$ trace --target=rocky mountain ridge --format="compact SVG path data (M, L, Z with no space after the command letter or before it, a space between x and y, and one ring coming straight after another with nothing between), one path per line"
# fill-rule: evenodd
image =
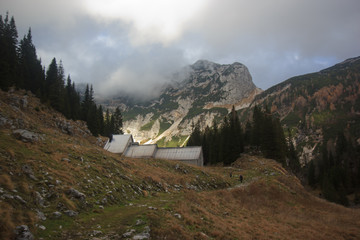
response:
M161 145L182 146L192 131L192 126L201 119L202 127L213 124L214 119L218 121L226 115L233 105L238 109L246 107L250 104L253 99L261 90L256 87L246 66L240 63L226 64L219 64L204 60L200 60L185 69L181 75L186 77L180 81L171 84L164 88L159 98L146 103L131 105L122 105L124 118L123 128L125 132L130 133L134 136L135 141L151 143L157 142ZM109 108L113 103L105 106Z

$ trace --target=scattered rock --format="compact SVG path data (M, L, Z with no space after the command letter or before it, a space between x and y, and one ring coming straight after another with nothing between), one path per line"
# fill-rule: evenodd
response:
M70 163L72 161L70 159L66 158L62 158L61 161L64 161Z
M44 213L38 210L37 211L37 216L39 220L45 221L46 219L46 217Z
M149 226L145 226L144 229L145 230L141 233L137 234L135 236L134 235L132 239L137 240L150 239L150 228Z
M32 168L28 165L23 165L22 168L22 170L25 174L30 175L30 174L33 175L33 173Z
M56 122L56 126L64 133L68 134L69 135L74 135L74 129L70 122L68 122L65 120L64 120L61 119Z
M65 213L65 214L70 217L74 217L78 215L78 212L76 212L72 210L67 210L63 212Z
M38 206L43 207L44 207L45 200L44 199L39 192L36 191L35 194L35 202Z
M189 173L188 172L185 168L182 167L178 164L175 165L175 170L179 171L185 174Z
M15 232L16 236L15 239L18 240L34 240L34 236L33 235L30 231L27 225L22 225L17 227L16 226Z
M17 194L14 198L14 199L19 201L20 202L25 205L27 203L23 198L18 195Z
M143 225L145 222L141 219L137 219L136 223L135 224L136 226Z
M24 96L20 101L21 104L23 108L26 108L28 105L28 98L27 100L28 96Z
M94 230L91 232L91 236L96 236L102 234L102 231L96 230Z
M0 126L4 126L8 124L12 125L12 121L7 118L0 113Z
M2 198L5 199L14 199L14 196L13 196L9 194L6 194L2 195Z
M53 212L54 219L55 218L59 218L63 215L59 212L57 211L55 212Z
M109 202L108 201L106 197L104 197L101 201L102 204L105 205Z
M124 238L128 238L132 236L132 235L135 231L135 229L130 229L130 230L123 234L122 237Z
M31 143L39 141L39 135L36 133L23 129L18 129L13 131L13 135L18 139L24 142L31 142Z
M105 145L107 141L102 139L103 138L98 137L96 143L96 145L100 147L104 147L104 145ZM106 157L105 158L106 160Z
M83 200L86 198L86 195L73 188L70 188L67 192L67 194L78 199Z
M42 225L39 225L38 228L42 230L46 230L46 227Z

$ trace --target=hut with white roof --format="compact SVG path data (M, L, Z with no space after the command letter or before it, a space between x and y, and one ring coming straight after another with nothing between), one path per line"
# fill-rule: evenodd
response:
M134 143L133 138L131 134L126 134L122 135L112 135L112 136L105 145L104 149L113 153L121 154L126 157L133 158L151 158L160 159L175 160L180 161L185 163L199 166L203 166L203 154L201 146L181 147L176 147L160 148L155 144L151 144L139 145L138 143Z
M133 145L130 145L124 154L125 157L134 158L153 158L157 150L157 145L155 144L140 145L136 144L131 144Z
M193 147L188 147L158 148L154 156L154 158L159 159L167 159L180 161L186 163L195 165L199 166L203 166L203 156L202 147L198 146L191 146Z
M131 134L125 134L121 135L112 135L105 145L104 148L106 150L113 153L123 154L128 148L128 147L134 143L133 138Z

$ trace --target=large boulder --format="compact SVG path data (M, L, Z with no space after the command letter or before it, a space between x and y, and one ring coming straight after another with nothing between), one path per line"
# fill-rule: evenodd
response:
M23 129L18 129L13 131L13 135L18 139L24 142L35 142L39 141L39 135L36 133Z
M73 188L70 188L67 192L67 194L73 197L78 199L83 200L85 199L86 195L77 190Z

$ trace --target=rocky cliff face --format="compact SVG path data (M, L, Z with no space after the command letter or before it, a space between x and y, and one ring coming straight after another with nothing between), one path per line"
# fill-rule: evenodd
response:
M251 76L246 66L240 63L227 64L223 65L204 60L199 60L194 64L183 70L184 72L178 75L187 76L179 81L173 83L165 88L159 98L146 103L139 104L132 106L126 106L124 109L124 131L133 134L136 141L142 142L153 143L157 142L164 146L167 141L168 146L181 146L190 134L192 129L192 125L202 119L202 127L212 124L214 120L221 120L233 105L238 109L248 106L257 93L262 92L253 84Z

